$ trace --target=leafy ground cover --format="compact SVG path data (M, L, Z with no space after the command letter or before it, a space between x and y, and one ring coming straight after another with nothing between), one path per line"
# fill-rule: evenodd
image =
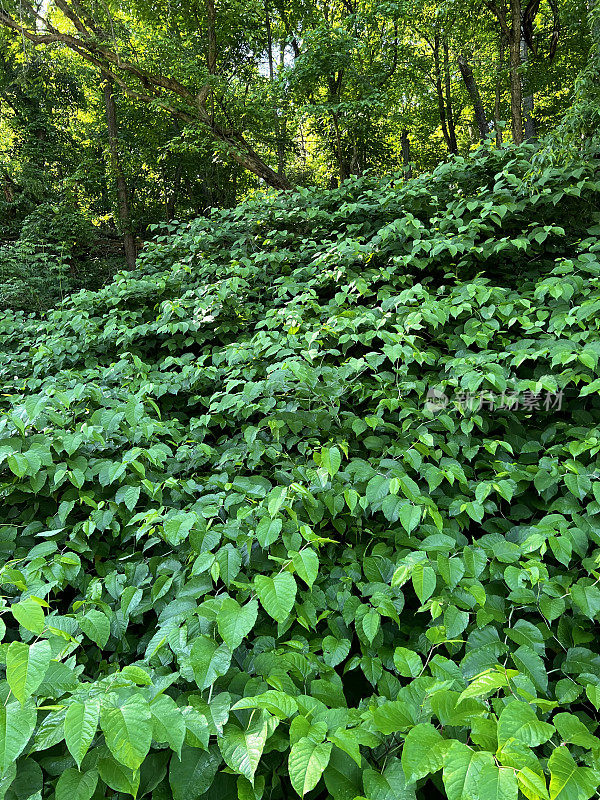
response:
M123 273L100 292L81 292L41 321L9 314L0 319L2 554L0 726L0 798L68 800L138 796L159 800L315 798L397 800L443 796L451 800L588 800L600 785L600 652L597 623L600 612L599 327L600 184L595 163L555 167L526 147L458 159L419 179L345 182L340 189L258 197L240 207L160 231L135 274Z

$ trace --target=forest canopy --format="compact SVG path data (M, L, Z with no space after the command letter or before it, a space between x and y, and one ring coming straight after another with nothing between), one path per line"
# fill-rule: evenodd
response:
M357 0L156 1L3 0L0 10L0 223L1 303L40 310L79 286L99 286L116 267L120 235L130 268L153 223L192 218L213 208L232 206L258 188L331 187L351 177L403 169L408 176L429 170L456 154L466 155L482 143L518 144L554 135L556 149L582 151L596 127L596 22L586 0L468 0L380 2ZM50 274L41 269L39 260L51 264Z

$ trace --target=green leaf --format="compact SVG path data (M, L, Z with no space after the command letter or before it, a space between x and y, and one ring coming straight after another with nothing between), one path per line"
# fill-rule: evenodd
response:
M281 719L285 719L290 717L299 710L295 699L284 692L273 690L269 690L263 693L250 697L241 698L231 709L256 708L266 710L271 714Z
M390 483L389 479L381 475L376 475L369 480L366 489L366 500L369 505L373 505L383 500L390 493Z
M593 795L600 784L600 774L594 770L586 767L578 767L567 747L563 745L554 749L548 761L548 766L550 773L550 800L588 800Z
M173 546L177 546L187 539L190 531L197 521L196 514L187 512L179 512L163 521L163 525L164 537L168 543Z
M222 760L221 756L215 748L205 751L184 745L180 759L175 753L171 758L169 770L169 781L173 796L173 800L198 800L211 786Z
M264 516L257 525L256 530L256 537L260 545L265 549L271 546L279 538L283 525L281 518L272 519L268 516Z
M512 700L503 708L498 721L498 742L500 746L512 738L517 739L530 747L537 747L550 739L555 731L554 726L539 720L533 708L525 702Z
M549 800L548 790L547 790L545 778L532 771L532 770L524 766L516 775L519 788L523 795L529 800Z
M140 775L139 770L135 771L116 761L112 758L100 758L97 765L99 774L102 781L115 791L130 795L136 798L140 780Z
M399 510L399 520L404 528L409 534L418 526L421 516L421 507L406 502Z
M264 609L272 618L281 623L285 622L288 618L294 605L297 589L294 577L288 572L281 572L272 577L260 575L255 575L254 582L258 597Z
M315 551L310 548L306 548L294 554L292 558L292 563L296 572L301 579L311 588L315 581L318 575L319 565L319 560Z
M600 589L596 586L588 586L582 585L579 582L571 587L571 597L576 606L580 609L583 614L590 619L594 619L600 611Z
M362 625L363 631L369 643L372 644L373 641L379 630L381 622L381 618L379 613L374 609L370 609L362 618Z
M91 699L84 702L72 700L67 709L64 722L64 731L66 744L69 751L79 767L92 742L96 732L99 718L100 708L99 701Z
M190 654L190 661L196 682L201 690L208 688L220 677L225 675L229 669L232 656L232 652L226 644L219 645L211 638L202 635L195 638Z
M329 762L331 755L332 744L328 742L317 743L305 736L296 742L291 747L288 759L288 767L290 779L292 786L298 795L302 797L315 788Z
M564 743L570 742L576 745L589 749L600 749L600 739L593 735L579 718L573 714L562 712L555 715L552 721L560 735Z
M267 721L261 716L249 723L248 727L243 729L234 724L230 723L226 726L218 742L221 753L228 766L237 773L243 775L254 785L254 776L260 760L268 735L268 728Z
M353 800L362 789L362 771L356 764L351 757L338 748L333 748L329 762L323 774L323 779L329 795L337 800Z
M104 649L108 641L110 634L110 622L106 615L97 609L89 609L78 621L81 629L87 637L96 643L100 649Z
M148 702L140 693L130 696L121 706L102 706L100 716L100 723L107 744L115 759L132 770L138 770L150 748L152 733L151 714Z
M170 696L161 693L151 701L149 706L152 719L152 739L160 744L167 743L174 752L180 756L186 733L186 724L181 710Z
M434 592L436 585L436 576L435 572L431 566L422 564L418 564L413 568L411 577L414 590L421 603L424 603Z
M546 665L541 657L530 647L526 645L522 645L516 649L512 654L512 658L518 670L529 677L538 691L542 694L546 693L548 688L548 677Z
M24 749L33 733L37 718L37 711L34 706L27 704L23 705L17 701L0 704L0 777L5 776L14 763Z
M415 790L413 786L407 785L400 760L392 756L387 759L383 775L371 769L363 770L363 782L366 795L369 800L415 800Z
M277 486L270 491L267 507L269 515L274 518L285 501L287 494L287 487L283 486Z
M403 677L416 677L422 672L423 664L420 656L415 652L403 647L396 647L393 658L395 667L399 674Z
M14 641L8 647L6 658L6 675L9 686L16 698L22 703L32 695L41 684L50 664L51 656L51 648L48 640L42 640L30 646L22 642Z
M323 640L322 644L323 650L323 659L328 666L334 667L341 663L349 655L351 644L348 639L338 639L328 634Z
M332 477L338 472L341 465L342 458L339 449L334 446L327 448L323 448L321 452L322 465L327 471L330 477Z
M231 651L236 649L253 628L256 622L258 611L258 604L256 600L252 599L242 606L230 596L223 600L217 616L217 625L220 636Z
M408 730L414 726L415 722L415 716L413 708L404 700L398 700L394 701L387 701L373 710L372 715L374 725L377 730L387 735L400 731Z
M121 503L126 504L124 505L132 512L140 497L140 486L125 485L120 486L115 495L115 502L120 504Z
M402 765L407 781L413 783L420 779L441 769L443 765L443 756L446 743L439 732L429 723L421 723L412 728L406 736L402 753Z
M61 773L56 786L55 792L56 800L91 800L96 788L98 780L98 773L96 769L89 770L83 773L75 769L70 768Z
M481 776L483 768L487 765L494 766L494 756L488 752L476 751L464 744L454 740L444 757L443 766L443 781L448 800L464 800L464 798L483 797L484 786Z
M352 758L355 763L361 768L363 759L360 749L360 731L353 729L338 728L334 733L329 733L328 736L329 741Z
M339 470L341 465L342 458L340 452L337 447L334 446L329 448L329 466L328 471L331 476L335 475Z
M45 619L43 610L40 604L30 598L17 603L13 603L10 608L11 612L18 623L28 630L37 635L43 634L45 626Z
M494 763L486 763L481 771L479 778L480 782L480 787L479 796L480 800L517 800L518 796L518 783L514 768L498 766Z
M19 478L23 477L27 474L29 467L29 463L27 459L23 454L14 452L8 456L7 461L9 468L13 474Z

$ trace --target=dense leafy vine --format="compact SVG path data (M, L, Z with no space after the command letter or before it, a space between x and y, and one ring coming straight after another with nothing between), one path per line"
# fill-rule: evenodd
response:
M561 166L539 163L527 147L459 158L421 179L347 182L335 190L258 197L237 208L159 231L136 273L122 273L101 292L80 292L41 322L19 314L0 318L2 557L0 724L0 798L84 799L122 796L206 800L333 796L334 800L410 800L442 793L450 800L588 800L600 785L598 616L600 612L599 329L600 184L594 163Z

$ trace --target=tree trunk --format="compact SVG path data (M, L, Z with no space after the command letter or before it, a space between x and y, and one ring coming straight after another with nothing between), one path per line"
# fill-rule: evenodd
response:
M15 199L15 190L16 186L14 182L11 178L8 172L4 172L3 179L3 191L6 203L13 203Z
M408 178L412 177L411 157L410 148L410 141L407 128L403 128L401 132L401 148L402 160L405 176Z
M500 120L501 91L502 87L501 75L504 63L504 45L502 33L499 38L498 55L498 63L495 87L494 118L494 123L496 139L496 145L501 148L503 140L502 130L499 124Z
M350 170L345 157L344 152L338 116L337 112L331 112L332 119L335 138L335 147L339 173L339 179L340 183L347 179L350 175Z
M481 97L478 85L469 62L467 52L459 53L458 60L459 68L470 98L473 105L475 118L481 140L485 138L489 131L488 123Z
M511 116L513 140L516 145L522 144L523 140L522 95L522 89L520 72L521 60L521 0L510 0L511 24L509 41L510 69Z
M175 167L172 186L170 193L167 188L165 195L165 209L166 221L169 222L174 219L178 192L182 170L182 162L178 161Z
M443 89L439 52L439 36L436 34L434 38L433 52L434 62L434 74L436 93L438 101L438 105L441 127L445 142L448 149L449 153L457 153L453 148L453 143L448 129L447 122L446 106Z
M286 163L285 150L287 131L286 118L280 111L277 115L278 124L277 131L277 171L280 176L285 177L285 167ZM285 59L285 44L280 41L279 62L279 67L281 73L283 71Z
M535 120L533 115L534 109L534 93L529 91L529 78L525 72L523 79L523 84L525 92L523 99L523 110L525 141L531 141L535 140L536 136ZM522 35L520 46L521 46L521 63L526 69L528 62L528 51L527 42Z
M214 0L206 0L208 42L207 57L207 65L208 73L211 77L216 74L217 51L216 28L216 13ZM211 123L214 123L214 89L211 85L210 92L211 105L210 114Z
M277 155L277 173L283 178L285 178L285 121L282 116L279 108L275 107L273 111L274 115L275 143L275 147ZM265 1L265 21L267 33L267 50L268 56L269 78L272 85L275 75L274 68L272 31L268 0ZM284 65L284 45L280 43L280 52L279 69L282 70Z
M272 45L272 34L271 25L268 2L265 2L265 21L267 33L267 49L268 55L269 77L271 82L274 80L274 69Z
M522 91L520 71L521 61L521 43L522 17L521 0L510 0L510 22L508 19L503 8L497 5L495 0L483 1L496 17L500 25L501 33L508 43L509 53L510 94L512 135L514 143L518 145L523 142Z
M449 63L449 50L447 37L443 37L443 57L444 71L445 99L449 139L452 153L458 153L458 149L456 137L456 132L451 93L451 81Z
M136 264L136 252L135 237L133 233L128 190L121 163L118 145L118 131L116 111L116 105L113 92L113 82L107 78L104 83L104 94L108 136L111 170L116 183L118 212L120 226L123 237L124 249L128 268L133 269Z

